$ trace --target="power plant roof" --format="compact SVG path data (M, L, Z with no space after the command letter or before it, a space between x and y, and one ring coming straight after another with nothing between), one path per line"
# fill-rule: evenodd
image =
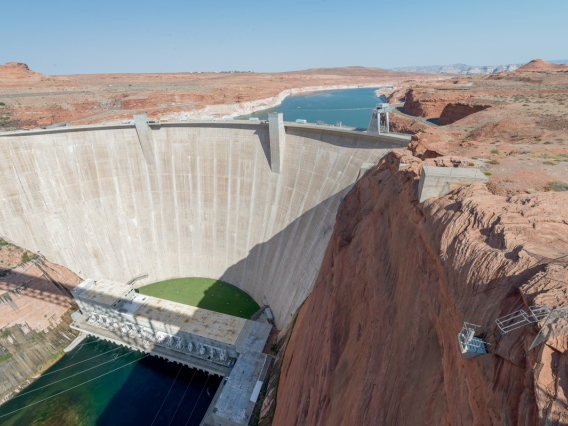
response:
M173 330L177 329L189 333L230 344L235 344L236 341L247 320L235 317L184 304L157 298L151 298L135 314L135 318L144 318L150 321L157 321L169 325Z
M130 286L118 282L103 279L96 281L96 284L90 286L78 295L83 299L87 299L94 302L111 306L132 289Z

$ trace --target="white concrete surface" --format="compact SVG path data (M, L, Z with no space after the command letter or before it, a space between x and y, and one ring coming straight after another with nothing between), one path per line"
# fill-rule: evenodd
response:
M419 203L431 198L436 197L441 197L460 187L476 183L485 183L489 179L478 169L459 168L449 167L443 167L423 166L420 178L418 192L419 190Z
M145 158L148 165L155 165L155 153L154 142L151 129L147 122L147 114L137 114L133 115L133 119L136 129L141 147L143 153Z
M183 122L152 126L156 163L151 167L145 160L134 125L88 126L0 134L0 201L0 234L26 248L35 251L83 276L124 282L146 270L149 277L136 282L135 287L175 277L204 277L224 280L248 292L258 302L267 300L275 314L277 327L285 325L295 310L310 293L332 230L339 201L356 178L363 163L374 163L391 148L406 143L404 138L395 136L373 137L341 128L286 124L286 145L282 153L280 174L271 173L269 161L269 134L267 125L246 122L200 123Z
M285 137L285 131L282 113L269 113L269 128L270 150L270 162L271 168L274 173L280 173L281 159L281 153L284 149Z
M73 342L72 343L62 350L66 353L68 353L74 349L84 340L88 337L88 335L84 333L80 332L78 336L73 340Z

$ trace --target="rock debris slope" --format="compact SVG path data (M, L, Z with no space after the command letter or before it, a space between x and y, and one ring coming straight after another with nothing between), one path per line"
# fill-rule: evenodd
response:
M546 260L568 253L568 193L544 193L507 198L491 194L483 184L465 187L445 197L417 204L417 185L421 168L419 160L397 173L400 155L392 152L360 180L339 207L336 224L312 293L300 310L283 362L274 425L522 425L551 424L567 415L565 391L567 373L566 336L539 346L524 356L537 330L528 327L509 334L496 345L495 353L467 361L460 353L457 335L464 321L494 327L494 319L534 303L546 302L550 308L568 304L565 291L568 280L567 265Z

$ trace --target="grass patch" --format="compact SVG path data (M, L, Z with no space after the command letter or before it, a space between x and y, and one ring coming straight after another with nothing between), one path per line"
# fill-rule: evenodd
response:
M500 153L501 152L497 149L492 149L491 152L492 155L499 155Z
M487 171L482 173L484 173L484 175L489 176L493 175L492 174L492 172Z
M476 163L470 162L469 161L468 166L472 167L476 165L474 164Z
M501 163L498 160L494 159L493 159L489 161L489 164L495 165L499 165Z
M259 309L258 304L247 294L233 285L218 280L203 278L181 278L168 280L144 286L136 290L141 294L157 297L226 314L248 319Z
M544 161L543 164L548 165L558 165L558 162L550 160L546 161Z
M22 254L21 258L21 262L24 263L26 263L34 259L35 257L35 255L31 254L26 251Z
M564 154L554 155L548 153L532 154L532 153L528 155L530 155L534 157L541 158L549 160L553 160L560 161L568 159L568 155Z
M13 356L11 353L9 353L1 357L0 358L0 363L1 363L9 359Z
M61 355L63 351L62 352L61 350L51 354L47 357L47 361L55 360Z
M541 140L543 139L539 137L535 139L537 142L543 141Z
M273 343L270 347L271 348L269 349L277 355L279 350L278 349L278 345L277 343Z
M550 191L559 192L568 191L568 184L561 182L550 182L545 188L546 191Z

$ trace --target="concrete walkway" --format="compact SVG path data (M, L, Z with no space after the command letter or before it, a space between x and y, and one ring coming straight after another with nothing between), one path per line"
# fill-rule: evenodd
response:
M88 337L87 334L81 332L73 341L69 346L64 349L65 354L66 353L68 353L71 351L84 340Z

